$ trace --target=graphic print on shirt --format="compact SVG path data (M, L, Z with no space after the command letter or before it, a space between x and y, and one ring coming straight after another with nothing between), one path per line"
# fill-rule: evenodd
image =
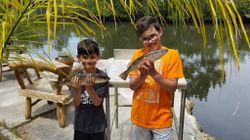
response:
M159 103L160 94L159 90L160 88L151 76L147 76L147 79L146 77L145 82L139 90L138 88L138 91L136 95L136 99L144 102L151 103ZM162 66L160 58L159 60L158 60L154 62L154 66L157 72L160 72L158 73L162 74L161 68Z
M81 104L92 104L92 100L91 100L87 91L85 89L81 95Z

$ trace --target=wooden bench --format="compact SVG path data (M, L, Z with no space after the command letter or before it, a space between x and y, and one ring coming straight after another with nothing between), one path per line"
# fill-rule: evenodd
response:
M22 96L26 97L26 110L25 115L26 119L31 119L31 114L32 108L35 104L41 100L47 100L49 104L50 103L52 102L56 103L57 107L56 109L57 111L57 117L60 127L64 127L65 125L64 105L68 104L72 101L69 92L68 87L64 86L60 86L55 90L52 89L50 85L49 79L47 79L44 75L42 78L42 72L50 73L57 77L57 81L59 81L66 77L69 73L71 69L71 67L62 63L55 61L48 61L23 57L21 57L21 58L10 61L9 65L10 69L14 70L18 82L20 86L19 95ZM36 76L36 77L32 76L28 73L27 69L33 69ZM37 100L32 102L32 99L36 99Z

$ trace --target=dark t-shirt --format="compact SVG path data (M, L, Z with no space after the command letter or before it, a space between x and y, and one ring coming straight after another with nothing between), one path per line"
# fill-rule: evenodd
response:
M107 127L107 123L103 107L103 104L97 107L93 105L91 100L84 86L82 86L81 89L81 99L80 104L79 106L75 108L75 114L74 129L85 133L93 133L104 132L105 128ZM109 93L109 87L108 82L104 83L96 84L94 86L94 90L95 90L97 95L101 98L105 98ZM104 75L108 75L107 74L99 69L98 70L97 68L96 73ZM83 73L83 71L79 72L82 73Z

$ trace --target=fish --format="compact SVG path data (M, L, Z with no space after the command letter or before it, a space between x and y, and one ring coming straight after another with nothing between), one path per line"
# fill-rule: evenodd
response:
M69 77L67 78L66 78L61 81L53 80L49 81L51 86L53 90L58 89L60 86L65 85L71 86L71 78L73 77ZM94 78L95 79L94 82L95 84L108 82L111 79L107 76L102 74L94 73L92 74L91 74ZM86 78L88 74L84 73L85 74L80 74L76 75L80 80L80 85L86 85Z
M141 56L135 60L129 63L129 64L128 68L119 75L120 78L124 80L126 80L127 77L129 73L130 72L136 69L143 59L145 57L146 57L152 60L153 62L157 60L163 56L163 55L167 53L167 49L162 49L158 50L152 51Z

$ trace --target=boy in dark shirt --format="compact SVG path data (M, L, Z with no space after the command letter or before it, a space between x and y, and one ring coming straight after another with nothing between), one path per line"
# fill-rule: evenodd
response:
M95 84L94 80L95 80L92 74L100 74L106 76L108 75L101 70L96 67L96 64L100 57L100 54L98 46L96 42L90 39L86 39L78 43L77 48L77 57L79 61L83 66L83 70L80 71L79 74L87 74L86 81L86 85L81 85L81 80L76 76L71 79L71 84L72 88L71 88L73 95L73 103L75 107L75 111L74 134L74 140L105 140L105 129L107 125L106 119L102 103L103 103L103 98L107 96L109 87L108 86L108 82L103 83Z

